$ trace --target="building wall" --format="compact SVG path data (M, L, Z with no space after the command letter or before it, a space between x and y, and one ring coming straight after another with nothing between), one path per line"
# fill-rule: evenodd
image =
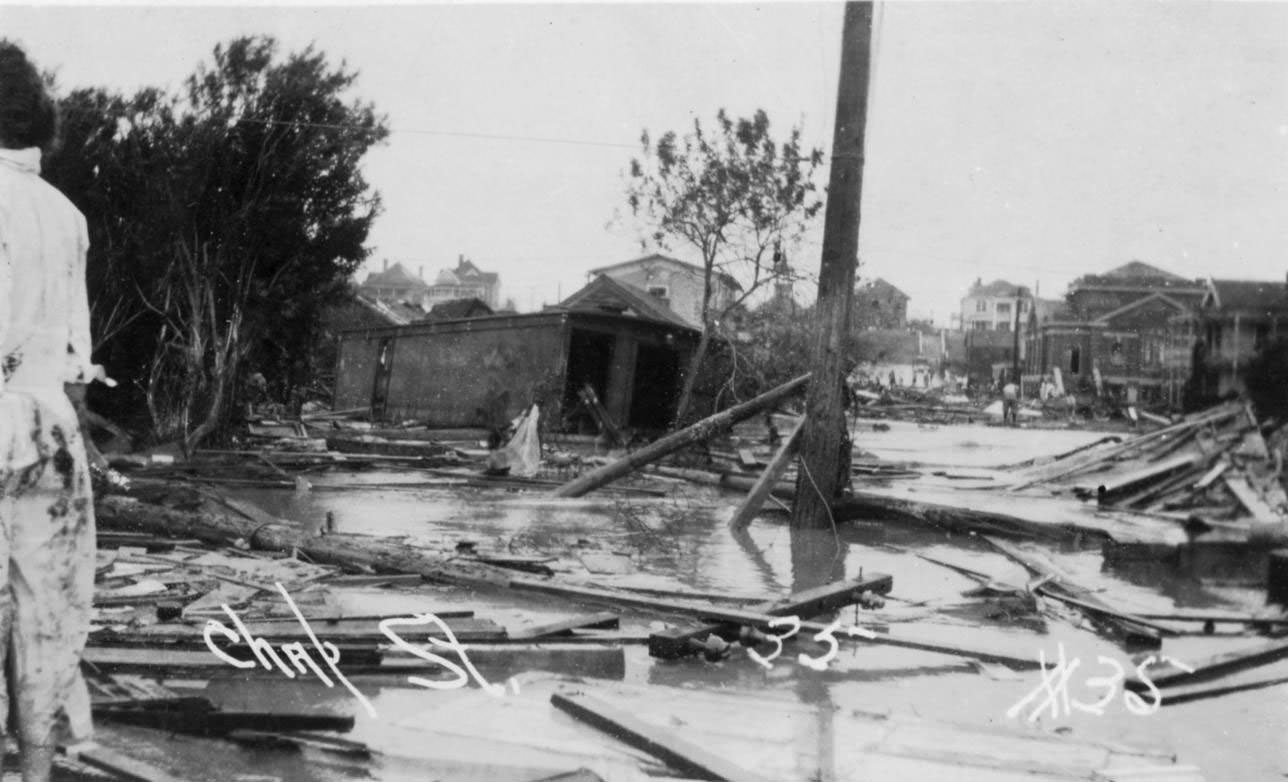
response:
M893 288L881 289L866 288L856 291L852 321L855 327L861 329L904 329L907 324L907 297Z
M636 287L647 292L656 292L674 312L695 328L702 328L702 302L704 290L703 274L697 269L690 270L667 263L656 263L626 267L605 272L608 276ZM718 276L713 279L712 310L717 313L733 301L734 290Z
M961 312L962 331L987 330L999 330L1008 331L1014 328L1016 297L984 297L968 296L962 299ZM1019 300L1020 309L1021 329L1025 324L1031 304L1029 298Z
M444 329L417 327L346 334L342 340L337 367L336 405L341 409L370 405L382 339L391 339L389 386L386 399L386 418L393 421L418 420L433 426L489 426L496 415L515 417L536 399L557 406L562 389L562 377L566 337L565 326L558 317L525 323L520 331L505 317L484 325L472 320L469 326Z

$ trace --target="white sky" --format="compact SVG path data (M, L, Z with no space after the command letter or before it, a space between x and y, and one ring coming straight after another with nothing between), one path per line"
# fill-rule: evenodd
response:
M975 277L1039 285L1043 296L1059 296L1071 278L1138 258L1183 275L1283 279L1288 262L1288 3L1166 3L1125 1L1085 3L893 2L880 7L864 189L860 276L882 276L910 294L912 314L933 314L942 323ZM290 51L310 43L361 72L355 94L387 114L391 140L370 155L365 172L386 206L371 236L373 270L387 257L431 277L464 253L483 268L500 272L503 289L524 311L567 295L585 282L585 270L637 256L639 234L631 224L608 225L624 204L622 175L642 131L686 130L693 116L709 120L721 106L741 116L763 106L779 131L802 122L808 144L830 145L842 9L840 3L593 4L164 7L0 5L0 35L20 41L39 65L56 70L64 87L99 85L128 91L142 85L177 86L215 44L240 34L271 33ZM799 270L817 271L820 233L791 258Z

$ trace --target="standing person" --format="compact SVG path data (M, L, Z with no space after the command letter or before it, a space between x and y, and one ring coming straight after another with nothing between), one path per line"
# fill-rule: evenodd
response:
M41 155L56 139L57 109L36 68L18 46L0 38L0 432L0 659L5 659L5 686L0 693L0 717L16 716L8 731L18 735L23 782L48 781L56 741L55 724L60 714L67 717L70 743L90 739L89 696L78 668L88 632L95 565L95 535L89 469L78 418L86 383L101 375L90 359L89 316L85 280L88 239L85 218L64 196L40 177Z
M1018 421L1018 396L1019 390L1016 384L1012 380L1008 380L1002 388L1004 422L1011 425L1017 425Z

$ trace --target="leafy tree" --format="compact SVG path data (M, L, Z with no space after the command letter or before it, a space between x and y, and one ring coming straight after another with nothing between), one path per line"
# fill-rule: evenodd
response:
M47 177L67 193L86 214L92 231L89 284L100 358L114 376L130 380L132 393L117 401L123 408L146 406L156 438L180 437L188 449L228 424L244 376L261 372L281 398L298 391L315 372L321 308L343 296L348 278L366 257L364 242L379 208L379 196L370 191L358 167L365 152L388 135L371 105L345 99L357 76L342 65L336 69L312 47L280 58L273 38L250 36L215 48L212 61L198 68L177 95L147 88L128 98L98 90L77 90L66 100L65 144L46 166Z
M646 130L641 137L641 156L631 161L627 182L627 200L634 217L650 229L649 239L662 249L679 244L698 252L704 269L703 333L689 368L677 410L677 424L689 410L694 386L714 338L725 339L722 322L763 286L789 272L782 263L775 268L776 249L796 243L822 205L812 177L824 158L821 150L802 150L799 127L792 128L781 144L772 137L767 113L760 109L750 118L733 119L721 108L711 130L695 119L692 131L682 137L667 131L654 144ZM714 302L715 280L720 273L729 274L743 286L742 293L730 301Z

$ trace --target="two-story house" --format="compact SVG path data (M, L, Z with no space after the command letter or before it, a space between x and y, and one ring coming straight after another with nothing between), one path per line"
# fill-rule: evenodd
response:
M875 278L858 283L854 291L852 322L854 328L860 330L887 329L904 329L907 325L907 307L910 297L895 286L881 278Z
M705 273L703 267L659 254L654 254L624 262L590 270L587 275L592 279L599 275L604 275L642 290L664 303L690 326L700 329L704 327L702 313L705 284ZM718 271L713 273L710 312L714 318L737 300L743 289L736 279L724 272Z
M1016 312L1018 307L1021 325L1027 318L1030 297L1026 288L999 279L986 284L978 278L961 301L960 319L962 331L1011 331L1016 321Z
M1053 377L1057 372L1066 391L1091 390L1128 401L1165 401L1178 404L1183 377L1178 373L1171 345L1173 320L1194 310L1206 292L1202 281L1188 279L1137 260L1102 273L1081 276L1070 285L1063 305L1035 307L1029 318L1025 364L1026 378Z
M368 274L367 278L359 287L358 292L370 299L391 305L411 302L423 308L423 301L429 289L428 284L423 279L423 266L420 274L412 274L401 262L391 265L385 260L381 271Z
M1242 373L1256 353L1271 340L1288 334L1288 286L1282 281L1208 279L1206 289L1197 309L1172 319L1172 349L1192 374L1195 393L1203 397L1217 397L1244 390Z

